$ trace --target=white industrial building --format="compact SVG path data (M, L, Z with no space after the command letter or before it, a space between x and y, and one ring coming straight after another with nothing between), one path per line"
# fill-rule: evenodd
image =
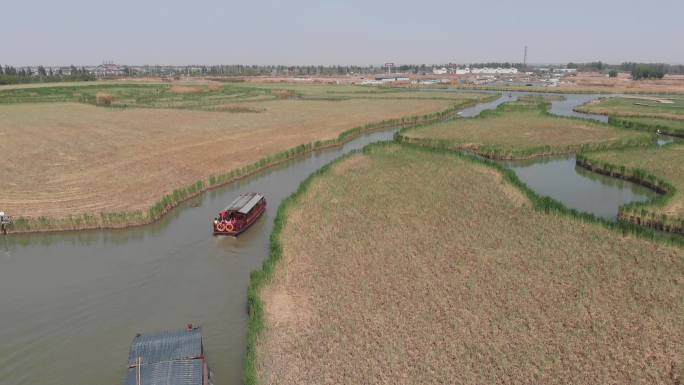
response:
M492 68L485 67L481 68L474 68L470 69L470 73L473 74L517 74L518 72L517 68L500 68L502 67L496 68Z

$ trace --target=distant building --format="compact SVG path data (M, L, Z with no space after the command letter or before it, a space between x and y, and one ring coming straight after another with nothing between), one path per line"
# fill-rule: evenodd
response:
M384 83L391 82L404 81L408 81L410 80L408 76L407 75L399 74L393 74L389 75L380 75L375 77L375 80Z
M432 71L434 75L440 75L447 74L447 69L446 67L438 68L434 67Z
M417 81L417 84L429 85L432 84L437 84L441 83L441 80L437 79L423 79Z
M112 77L126 75L123 67L116 64L110 63L107 63L96 66L91 72L97 77Z
M481 68L474 68L470 70L470 73L475 74L517 74L518 72L517 68L512 68L514 67L508 68L492 68L485 67Z

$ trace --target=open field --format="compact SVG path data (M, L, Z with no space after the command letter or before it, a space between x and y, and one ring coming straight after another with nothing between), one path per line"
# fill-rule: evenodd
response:
M136 79L114 80L81 81L46 82L44 83L24 83L5 85L0 85L0 91L37 88L56 87L76 87L98 85L127 84L145 84L149 83L156 84L161 83L163 79L157 78L134 78Z
M664 79L656 80L641 80L635 81L623 76L616 78L610 78L605 74L586 72L581 72L573 76L564 77L558 87L505 86L489 85L457 85L456 88L471 89L482 89L502 91L526 91L560 93L614 93L637 94L684 94L684 76L680 75L666 75Z
M225 113L184 110L135 108L117 109L74 103L22 103L0 104L0 151L5 157L1 167L4 183L0 196L3 210L13 215L40 219L43 229L56 227L47 224L47 218L66 218L86 213L96 217L87 227L100 227L99 213L137 213L133 217L119 216L119 225L150 221L146 210L168 194L173 194L173 202L186 195L173 190L204 180L188 193L229 180L205 178L259 162L258 166L266 165L265 157L297 146L314 142L337 139L342 132L354 128L373 129L373 122L412 116L420 116L444 110L464 101L434 100L383 100L353 99L333 102L290 99L261 102L244 102L240 105L257 109L261 113ZM169 204L162 202L163 210Z
M131 107L207 109L229 103L260 100L272 100L278 98L268 89L262 89L216 83L196 84L160 84L108 84L86 85L75 87L63 87L59 86L38 88L25 88L0 91L0 104L63 102L77 102L96 105L100 104L96 98L98 94L111 95L112 101L106 105L123 108Z
M576 108L576 111L614 116L627 117L644 117L674 119L684 119L684 96L661 96L656 98L615 97L600 99Z
M162 83L123 83L117 82L92 84L84 81L79 85L11 88L7 89L0 88L0 104L63 102L76 102L95 105L104 105L119 108L164 108L226 111L225 105L232 106L238 103L284 99L291 98L334 101L339 100L380 98L385 99L424 99L477 100L491 98L492 95L472 93L434 92L420 92L397 89L343 85L316 85L237 83L203 82L190 82ZM110 102L104 103L98 99L98 95L106 95Z
M655 147L587 153L578 158L581 164L596 171L639 181L660 190L669 192L655 201L642 204L632 204L622 208L620 218L668 231L684 233L684 144L675 143L659 148Z
M611 78L606 74L602 74L595 72L580 72L575 76L571 76L564 79L567 83L566 88L576 87L577 88L590 88L608 90L615 90L615 92L634 93L684 93L684 76L680 75L667 75L662 79L654 79L632 80L628 75L624 74L616 78Z
M340 161L303 185L296 196L282 205L273 235L272 258L253 279L250 291L252 326L250 339L256 350L249 350L247 383L278 384L320 383L429 384L529 384L613 384L677 384L684 378L684 318L682 313L684 264L681 249L623 235L596 224L562 215L535 210L527 196L510 182L511 174L503 174L482 162L407 145L376 145Z
M399 138L404 141L420 143L435 147L455 149L468 149L488 158L506 159L527 158L536 156L571 153L586 149L600 149L648 144L653 140L651 135L633 130L629 130L585 120L559 117L546 113L546 105L540 104L538 99L531 98L500 105L496 110L485 111L477 117L461 119L403 130Z

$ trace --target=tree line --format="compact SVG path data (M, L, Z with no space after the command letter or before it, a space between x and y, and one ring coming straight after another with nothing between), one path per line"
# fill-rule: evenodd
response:
M17 68L12 66L5 65L4 67L0 65L0 85L26 83L52 82L67 81L84 81L95 80L95 76L85 69L84 67L78 68L72 65L66 73L61 68L55 71L51 68L46 69L44 66L38 66L35 71L29 67L21 67Z
M659 63L652 64L638 63L624 63L620 66L622 70L631 72L633 80L648 79L662 79L667 72L668 74L668 69L665 64Z
M613 77L617 75L617 71L630 72L634 80L649 79L662 79L667 74L684 74L684 65L673 65L662 63L647 63L625 62L618 64L608 64L600 61L585 63L568 63L566 68L574 68L580 71L593 71L606 72Z

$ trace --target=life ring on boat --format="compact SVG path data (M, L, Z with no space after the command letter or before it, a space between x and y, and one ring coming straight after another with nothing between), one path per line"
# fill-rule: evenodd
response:
M223 222L219 222L216 226L217 231L222 232L226 230L226 224Z
M234 230L234 226L233 223L229 222L230 223L227 223L225 228L226 228L227 231L232 231Z

